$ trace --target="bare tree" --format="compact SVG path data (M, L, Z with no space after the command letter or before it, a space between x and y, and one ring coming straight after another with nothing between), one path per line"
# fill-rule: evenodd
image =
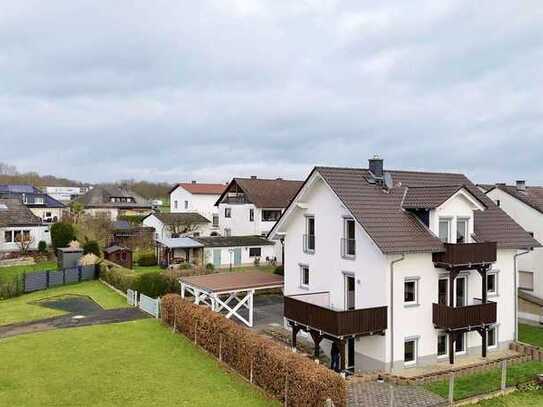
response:
M16 238L16 242L20 250L21 254L26 255L30 250L30 248L34 240L30 233L26 234L23 232Z
M200 225L198 223L194 223L181 219L173 219L167 226L170 232L174 234L185 236L192 235L199 230Z

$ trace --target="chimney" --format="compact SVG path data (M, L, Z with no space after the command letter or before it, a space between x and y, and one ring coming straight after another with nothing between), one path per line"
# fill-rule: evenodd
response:
M516 183L516 187L518 191L525 191L526 189L526 181L524 180L517 180Z
M377 178L381 178L384 176L383 167L383 159L378 156L379 155L374 155L374 157L369 159L369 170L373 175L373 176Z
M275 179L278 180L280 181L284 179L282 177L278 177L278 178Z
M198 182L196 180L192 180L191 182L192 184L196 184Z
M249 178L253 179L257 179L257 176L253 175Z

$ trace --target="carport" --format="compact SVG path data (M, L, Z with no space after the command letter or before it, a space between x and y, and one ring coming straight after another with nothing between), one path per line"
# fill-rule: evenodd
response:
M184 299L186 291L193 295L195 304L204 304L209 306L213 311L225 314L226 318L230 318L234 316L247 326L252 327L254 311L253 298L256 291L277 288L283 288L283 277L278 275L259 271L249 271L245 272L228 272L198 276L184 277L180 279L181 287L181 294ZM241 314L242 309L248 309L248 319Z

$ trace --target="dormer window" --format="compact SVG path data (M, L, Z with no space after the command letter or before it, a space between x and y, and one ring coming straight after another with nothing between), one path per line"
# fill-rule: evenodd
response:
M450 234L451 228L451 220L447 218L440 218L439 221L439 237L443 243L450 243L451 239L451 232Z

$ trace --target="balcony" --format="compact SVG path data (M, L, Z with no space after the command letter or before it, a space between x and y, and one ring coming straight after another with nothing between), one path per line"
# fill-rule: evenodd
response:
M480 327L495 323L497 319L496 302L489 302L484 304L480 304L458 307L451 307L441 304L433 304L433 323L435 327L439 329L456 330L468 329Z
M303 236L303 250L305 253L309 253L311 254L315 252L315 235L305 234Z
M454 244L444 243L445 251L433 254L433 261L436 267L449 269L454 268L461 268L466 270L483 265L487 265L495 262L496 260L497 247L496 242L485 242L481 243L464 243Z
M287 319L310 329L314 329L335 337L341 337L355 335L367 335L377 333L381 333L387 329L387 306L372 308L360 309L343 311L339 310L335 310L326 305L329 293L315 293L313 294L305 294L293 296L286 296L284 299L284 315Z
M341 241L341 256L344 258L353 259L356 255L356 241L357 240L353 239L342 238Z

